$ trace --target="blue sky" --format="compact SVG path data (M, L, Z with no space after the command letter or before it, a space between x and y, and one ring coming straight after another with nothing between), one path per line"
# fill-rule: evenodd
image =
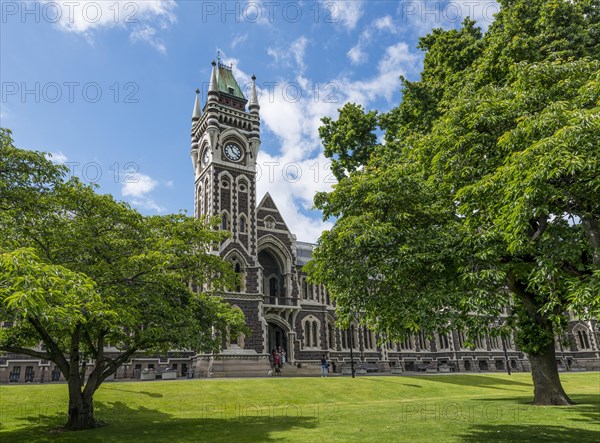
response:
M110 193L147 214L193 211L193 172L189 152L194 89L201 88L204 99L212 61L220 50L223 63L233 64L234 74L244 91L254 73L261 92L262 141L258 175L259 199L269 190L298 240L315 241L329 223L323 223L319 213L311 209L314 192L330 189L333 182L317 133L321 116L334 116L346 101L358 102L367 108L387 111L401 100L399 74L417 80L424 56L416 47L417 39L435 27L456 28L466 15L476 18L485 30L499 7L492 1L324 1L316 2L264 1L107 1L27 2L1 0L0 45L0 126L11 128L18 147L50 152L84 181L98 183L101 192Z

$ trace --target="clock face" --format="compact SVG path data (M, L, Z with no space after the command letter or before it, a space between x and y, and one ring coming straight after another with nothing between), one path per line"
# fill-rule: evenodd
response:
M240 160L242 156L242 152L241 148L237 145L233 143L227 143L224 149L225 156L230 160L233 161L238 161Z
M203 156L203 161L204 165L207 165L209 161L209 150L207 149L205 149Z

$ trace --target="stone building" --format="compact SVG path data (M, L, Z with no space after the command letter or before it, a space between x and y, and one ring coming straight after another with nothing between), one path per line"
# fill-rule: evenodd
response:
M514 370L529 370L526 356L517 349L512 338L481 337L473 350L464 345L464 333L457 331L447 335L437 334L432 341L422 333L410 336L400 343L379 344L374 333L356 324L348 331L341 331L335 327L335 308L325 287L308 283L302 268L311 258L313 244L298 241L290 230L270 195L256 196L256 161L260 145L260 110L253 76L250 98L246 100L229 66L213 63L207 99L202 110L197 95L192 118L192 159L195 175L195 215L200 218L219 215L222 229L229 230L233 236L220 246L218 253L241 274L243 283L237 292L226 294L227 301L243 310L252 335L238 339L235 349L244 349L247 360L254 353L267 356L272 348L280 346L285 349L289 363L305 365L317 364L321 354L326 353L338 371L349 364L351 346L354 358L369 370L388 370L392 367L407 370L422 370L443 365L458 371L505 370L506 357ZM598 337L595 324L574 322L571 329L572 343L568 350L557 349L559 361L564 365L598 366ZM200 373L211 372L199 365Z
M318 374L319 357L326 353L335 372L346 372L352 357L360 371L505 371L507 363L515 371L530 371L527 358L515 345L513 338L479 337L474 350L465 346L465 332L455 330L450 334L435 334L433 339L421 333L408 336L400 343L380 343L374 333L357 324L344 331L335 327L335 307L325 287L308 283L302 268L311 258L313 244L299 241L290 230L270 194L256 196L256 162L261 143L260 128L260 112L254 76L249 100L246 99L229 66L213 62L206 103L201 107L198 90L193 110L191 155L194 173L195 199L195 217L200 218L219 216L221 229L232 232L231 238L222 243L215 252L228 261L241 276L241 283L237 290L226 294L227 301L243 311L251 333L226 344L221 355L197 355L191 352L177 351L158 356L137 356L117 371L116 378L138 378L149 369L160 371L174 368L178 376L215 376L266 375L270 367L270 352L275 346L286 350L285 375ZM557 364L564 369L600 369L600 336L597 323L571 320L565 347L557 343ZM16 355L0 355L0 383L32 381L58 381L62 377L52 363ZM107 349L107 353L117 353L118 349Z

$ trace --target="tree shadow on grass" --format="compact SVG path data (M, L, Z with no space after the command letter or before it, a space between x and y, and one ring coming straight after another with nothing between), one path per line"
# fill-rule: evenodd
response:
M218 442L241 441L257 441L274 442L279 440L272 433L300 429L310 429L318 426L320 418L314 416L311 410L302 411L299 406L280 407L276 409L267 406L263 407L249 405L245 407L231 406L225 409L222 404L206 405L199 404L198 409L177 411L178 416L145 407L132 408L122 402L103 403L95 401L95 418L107 424L92 430L73 432L65 432L59 429L66 421L66 414L42 415L18 417L23 426L13 430L0 432L0 440L4 443L25 441L34 443L51 441L72 442L129 442L134 441L173 442L192 442L203 441Z
M366 381L378 383L387 383L392 384L398 387L405 387L403 386L409 387L422 388L422 386L414 384L404 383L404 379L399 378L395 378L394 381L388 380L384 380L383 377L360 377L359 380L362 381Z
M495 425L491 424L485 425L480 425L471 426L466 433L460 436L461 442L472 443L478 443L488 441L492 441L496 443L512 443L520 441L535 442L549 442L553 443L571 441L580 443L587 442L598 442L598 430L561 426L520 424L512 425Z
M512 386L517 386L532 387L532 383L527 383L515 380L494 377L486 375L485 376L464 374L458 375L448 375L416 376L415 379L452 384L462 386L486 388L487 389L510 390L504 387L499 387L498 385L507 387Z
M108 386L102 386L103 391L104 390L108 390L124 392L139 394L146 395L155 398L162 398L163 394L156 392L141 391L135 390L131 390Z
M569 397L575 402L575 405L565 406L535 406L531 404L532 396L507 397L493 398L477 398L476 402L507 403L515 405L512 409L515 415L522 422L535 422L536 418L553 408L563 411L571 412L572 414L567 415L567 419L574 422L595 423L600 432L600 394L574 394Z

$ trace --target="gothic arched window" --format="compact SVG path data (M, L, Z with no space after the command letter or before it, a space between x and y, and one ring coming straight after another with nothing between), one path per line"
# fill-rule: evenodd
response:
M221 228L224 230L228 230L228 217L226 213L223 213L222 215L221 224Z
M465 336L463 331L457 331L458 345L459 348L464 349L465 349Z
M330 323L328 324L329 340L329 347L330 349L334 349L335 347L335 329L334 329L332 324Z
M581 350L590 349L590 343L588 335L588 333L585 329L581 328L577 331L578 344L578 348Z
M309 321L304 324L305 342L305 346L307 347L311 347L311 329Z
M204 188L204 210L203 215L208 217L209 213L209 184L208 177L205 181Z
M242 216L241 215L239 224L240 228L240 233L244 234L245 232L246 234L246 220L244 216Z
M241 278L241 276L242 272L240 263L236 262L235 263L234 269L236 274L238 274L239 277L237 278ZM237 287L236 285L236 290L237 292L241 292L241 284L239 281Z
M446 334L440 333L438 335L438 348L441 349L448 349L449 347L449 342L448 337Z
M275 277L271 277L269 280L269 293L270 297L277 297L278 295L278 279Z
M425 335L426 334L422 331L421 330L418 334L418 341L419 349L423 351L424 350L428 350L427 341Z

